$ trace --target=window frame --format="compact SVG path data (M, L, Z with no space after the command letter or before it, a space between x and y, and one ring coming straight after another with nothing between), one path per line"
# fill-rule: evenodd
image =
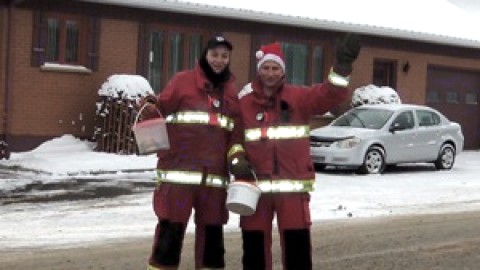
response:
M326 57L331 48L327 40L322 40L294 39L289 38L279 37L270 37L260 36L256 37L252 43L254 49L252 54L250 78L256 78L257 66L255 56L256 51L261 47L259 46L275 42L279 42L283 48L284 44L301 45L307 45L306 66L307 67L306 74L306 82L303 84L293 84L298 86L303 85L311 85L321 83L326 79L328 72L325 68L331 59ZM314 60L315 48L321 48L322 53L321 57L322 61L319 66ZM315 76L316 68L321 65L321 76ZM292 83L293 78L289 78L287 75L287 83ZM286 65L288 68L289 64L287 61ZM317 79L319 81L314 81Z
M196 64L199 56L193 56L196 57L195 61L192 61L192 54L201 54L201 51L205 46L209 36L213 34L212 32L204 29L167 25L165 24L153 23L151 24L145 24L141 26L140 38L139 55L140 62L138 64L139 69L138 73L146 77L155 93L161 92L171 78L179 71L193 68ZM152 85L152 77L150 63L151 56L150 39L153 33L161 33L162 37L161 46L161 54L162 52L160 67L161 71L159 77L159 85ZM183 40L180 51L182 56L181 64L176 70L171 70L171 37L176 35L181 35ZM191 37L200 36L200 51L194 51L195 47L191 47L192 42L197 39Z
M373 61L372 80L372 84L379 87L386 86L396 89L397 87L397 69L398 61L396 60L380 58L374 58Z
M86 38L87 34L85 24L86 26L85 18L80 15L69 14L48 12L46 13L47 27L47 34L48 32L48 21L53 20L57 21L59 26L58 49L58 59L51 60L46 58L46 62L70 65L86 65L86 57L87 51ZM76 55L76 61L67 61L67 50L68 52L67 43L67 24L70 22L75 22L78 31L77 38L78 39L77 43L78 49ZM47 37L47 43L45 47L48 56L49 41Z
M428 110L416 110L416 115L419 127L426 127L437 126L441 123L440 116L436 113L432 111ZM428 121L424 121L424 119L428 119L426 118L430 119Z
M39 67L43 70L65 71L72 72L86 72L97 71L98 67L100 30L100 19L96 17L70 13L47 11L39 9L33 11L33 29L31 66ZM78 53L76 62L69 62L65 61L65 52L66 32L65 23L68 19L77 22L78 30ZM60 31L64 33L59 35L59 56L58 60L51 61L46 59L47 48L48 44L48 19L60 20Z

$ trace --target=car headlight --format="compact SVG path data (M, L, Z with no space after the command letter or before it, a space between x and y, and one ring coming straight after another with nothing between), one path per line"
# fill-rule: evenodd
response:
M350 138L335 142L335 144L338 148L342 148L346 149L349 148L353 148L357 146L360 142L361 141L359 138L353 137L355 138Z

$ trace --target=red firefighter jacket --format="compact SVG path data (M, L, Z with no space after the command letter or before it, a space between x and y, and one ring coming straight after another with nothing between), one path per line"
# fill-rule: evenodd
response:
M283 84L272 97L268 97L264 94L260 80L257 78L254 82L245 86L238 94L239 102L239 120L235 124L234 138L235 146L241 143L245 154L256 173L262 192L300 192L313 190L315 175L310 155L309 136L309 121L313 115L324 114L346 99L349 91L344 87L335 86L329 82L308 87L303 87Z
M228 174L226 156L226 151L233 126L233 121L229 108L236 100L236 91L233 85L233 79L224 84L223 89L212 89L212 85L206 78L198 64L194 69L177 73L157 97L157 104L167 121L167 127L170 145L170 150L159 150L158 155L157 171L159 176L159 181L187 184L202 184L215 187L225 187Z

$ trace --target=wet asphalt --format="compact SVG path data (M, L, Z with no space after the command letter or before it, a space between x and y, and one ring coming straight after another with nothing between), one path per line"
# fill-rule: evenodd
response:
M0 206L15 203L41 203L55 201L69 201L108 198L145 192L151 192L154 188L156 184L152 178L145 177L144 179L140 178L130 177L128 173L124 177L120 177L113 172L96 173L95 175L76 175L57 177L48 174L48 173L25 170L21 168L0 166L0 181L8 181L8 185L1 185L9 188L0 189ZM131 171L131 173L141 173L141 171Z

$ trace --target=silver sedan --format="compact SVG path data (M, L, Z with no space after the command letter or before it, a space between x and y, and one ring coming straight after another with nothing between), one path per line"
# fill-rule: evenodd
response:
M463 150L464 139L460 125L449 120L437 110L426 106L405 104L380 104L378 105L365 105L353 108L336 119L329 125L312 130L310 135L312 159L317 170L323 169L328 165L354 167L362 174L382 173L386 166L402 163L429 162L433 163L437 169L449 170L454 166L455 156Z

